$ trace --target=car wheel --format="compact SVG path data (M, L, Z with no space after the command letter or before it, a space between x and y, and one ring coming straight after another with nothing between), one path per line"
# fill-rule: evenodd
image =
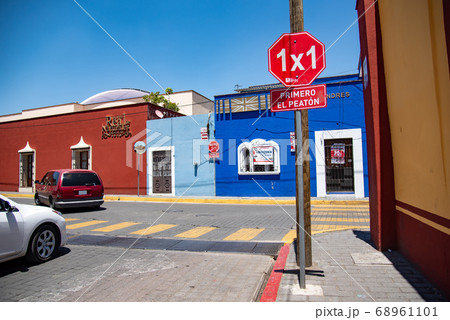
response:
M55 209L55 204L53 199L50 195L49 200L49 204L52 209Z
M42 202L40 201L38 193L35 193L34 200L35 204L38 206L42 205Z
M49 260L53 258L57 253L59 246L58 234L55 229L55 228L49 225L42 225L36 230L31 239L27 253L27 259L32 262L41 263Z

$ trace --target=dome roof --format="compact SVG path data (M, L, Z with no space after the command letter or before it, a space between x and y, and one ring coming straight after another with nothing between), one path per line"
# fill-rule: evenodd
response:
M143 90L137 89L113 89L115 90L110 90L102 92L90 97L82 102L80 103L84 105L89 104L101 103L120 100L127 99L135 98L139 98L145 95L149 95L149 92Z

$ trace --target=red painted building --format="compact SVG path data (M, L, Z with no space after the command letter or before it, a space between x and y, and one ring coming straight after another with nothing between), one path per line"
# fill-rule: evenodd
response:
M100 175L104 184L106 194L137 194L137 164L136 154L133 149L134 143L138 141L146 141L146 121L163 117L175 117L183 115L146 102L139 98L116 101L103 101L85 105L76 103L29 110L25 110L20 114L0 117L0 147L2 151L2 157L0 169L0 191L21 191L34 192L34 180L40 180L49 169L75 168L92 169ZM141 175L140 184L140 194L146 194L146 174L147 168L146 157L141 155L140 160Z

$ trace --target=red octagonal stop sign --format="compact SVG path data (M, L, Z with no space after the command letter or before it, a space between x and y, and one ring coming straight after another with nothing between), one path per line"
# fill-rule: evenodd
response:
M298 33L285 33L268 49L269 63L269 72L277 78L284 86L289 87L303 86L311 84L326 67L325 58L325 45L307 32L302 32Z
M220 147L219 143L216 141L212 141L210 142L208 147L210 152L218 152Z

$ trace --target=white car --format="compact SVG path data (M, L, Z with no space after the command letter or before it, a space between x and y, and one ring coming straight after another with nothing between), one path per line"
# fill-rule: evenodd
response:
M66 223L60 212L44 207L38 207L29 205L19 204L1 195L0 196L0 262L4 262L13 259L24 256L30 261L36 263L41 263L51 259L57 254L59 247L67 244L66 227Z

